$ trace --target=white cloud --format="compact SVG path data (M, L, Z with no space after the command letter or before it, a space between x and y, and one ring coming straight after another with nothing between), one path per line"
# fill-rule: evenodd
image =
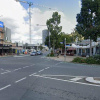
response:
M79 5L79 8L81 8L81 1L80 0L78 1Z
M26 21L25 22L25 17L29 18L28 17L28 10L27 10L24 8L22 6L19 2L17 2L14 0L2 0L0 3L0 15L3 15L3 17L0 17L0 20L4 22L5 26L11 29L12 33L12 40L13 42L18 41L22 42L23 40L24 44L26 41L28 44L29 40L29 24L28 20ZM49 10L42 12L40 9L36 8L32 8L31 11L32 14L31 15L32 33L32 43L35 42L33 43L41 42L42 36L42 31L43 29L47 29L47 27L45 26L36 26L36 24L45 25L46 25L47 18L48 19L52 17L52 15L53 11ZM67 18L64 14L63 12L58 12L60 13L62 18L61 19L61 24L59 25L63 26L63 27L62 31L66 33L71 33L72 29L74 28L76 23L75 22L71 23L71 21L67 20Z

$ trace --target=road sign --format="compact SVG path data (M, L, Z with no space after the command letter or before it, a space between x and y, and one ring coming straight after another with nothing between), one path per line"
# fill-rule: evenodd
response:
M4 23L0 21L0 28L3 28L4 27Z
M60 44L63 44L63 42L60 42Z

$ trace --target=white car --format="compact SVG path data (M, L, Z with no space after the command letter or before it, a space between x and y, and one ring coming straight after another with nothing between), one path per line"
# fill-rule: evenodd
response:
M43 53L41 51L37 51L37 54L40 55Z
M31 51L30 56L36 56L38 54L36 52L32 52Z

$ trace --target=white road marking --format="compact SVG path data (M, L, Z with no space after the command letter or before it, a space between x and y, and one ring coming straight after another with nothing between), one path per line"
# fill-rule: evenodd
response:
M1 70L5 70L3 69L1 68Z
M64 62L60 62L54 65L58 65Z
M4 70L7 71L9 72L9 70Z
M34 66L34 64L33 64L29 66Z
M11 84L8 85L2 88L0 88L0 91L5 89L11 86Z
M20 70L22 68L17 68L19 69L15 69L14 71Z
M77 77L82 78L86 78L88 76L79 76L67 75L55 75L45 74L41 75L44 76L61 76L72 77Z
M100 85L90 84L88 83L76 82L68 80L58 79L56 78L46 77L38 75L35 75L33 76L40 77L48 79L61 81L72 83L80 84L84 85L95 86L100 87Z
M15 83L17 83L21 81L26 79L26 77L23 78L19 80L15 81Z
M51 67L48 67L44 69L49 69Z
M25 57L23 56L13 56L16 57Z
M28 76L32 76L36 74L37 73L34 73L30 75Z
M77 81L83 78L77 77L70 79L72 81Z
M5 74L10 72L12 71L7 71L0 74Z
M43 69L41 70L37 72L41 72L45 70Z
M24 66L26 67L22 67L25 68L30 67L28 66Z

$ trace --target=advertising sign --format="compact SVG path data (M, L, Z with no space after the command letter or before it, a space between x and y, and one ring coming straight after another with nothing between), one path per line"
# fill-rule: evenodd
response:
M72 45L68 44L65 46L68 47Z
M4 27L4 23L0 21L0 28L3 28Z

